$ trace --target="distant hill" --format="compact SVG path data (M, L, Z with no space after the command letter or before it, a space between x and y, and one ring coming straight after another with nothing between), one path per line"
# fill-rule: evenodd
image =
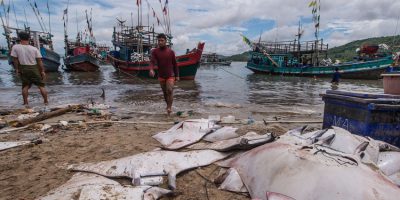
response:
M244 61L244 62L248 60L249 52L243 52L243 53L230 56L226 57L226 60L235 61Z
M386 44L390 46L390 47L394 46L398 49L400 46L400 36L388 36L384 37L378 37L359 40L353 41L344 45L336 47L329 49L328 53L328 57L334 60L338 59L342 61L351 61L356 55L356 49L360 47L364 44L378 45L379 44ZM227 60L238 61L247 61L247 58L249 54L248 52L244 52L244 53L234 55L227 57ZM393 42L393 38L394 40L394 45Z
M353 57L357 55L355 50L365 44L377 45L380 44L386 44L390 46L391 47L398 47L400 44L400 36L388 36L384 37L379 37L371 38L360 40L353 41L344 45L332 48L328 51L328 55L332 60L337 59L344 61L348 61L352 60ZM393 43L394 40L394 45Z

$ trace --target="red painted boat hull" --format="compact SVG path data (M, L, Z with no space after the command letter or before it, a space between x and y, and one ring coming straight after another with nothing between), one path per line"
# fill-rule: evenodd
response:
M196 49L186 54L182 55L176 57L177 63L180 73L180 80L194 80L200 63L200 59L204 48L205 43L199 43ZM142 77L146 77L150 78L149 74L149 70L152 69L157 73L158 67L151 64L150 61L131 62L118 59L113 56L109 54L108 57L109 62L118 70L132 74Z

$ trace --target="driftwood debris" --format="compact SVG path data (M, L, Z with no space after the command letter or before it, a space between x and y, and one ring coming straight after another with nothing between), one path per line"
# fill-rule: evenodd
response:
M62 115L73 110L81 108L82 106L78 105L80 106L70 106L53 111L40 114L37 116L33 118L22 120L18 121L15 125L17 127L19 127L26 126L26 125L38 122L54 117Z

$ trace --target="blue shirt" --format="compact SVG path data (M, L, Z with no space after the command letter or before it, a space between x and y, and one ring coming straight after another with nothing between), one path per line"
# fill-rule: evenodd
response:
M333 75L333 78L331 82L339 82L340 76L341 76L339 72L335 72Z

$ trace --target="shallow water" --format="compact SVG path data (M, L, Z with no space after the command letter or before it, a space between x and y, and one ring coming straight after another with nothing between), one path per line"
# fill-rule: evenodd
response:
M174 111L192 110L203 115L214 114L232 114L242 118L253 117L257 119L278 117L279 118L320 118L323 110L323 102L319 94L324 93L327 89L331 89L330 79L316 79L305 77L293 77L273 76L253 73L244 67L246 63L240 62L234 62L229 66L200 66L195 81L180 81L175 88L175 94ZM91 73L79 72L64 72L61 68L58 73L48 73L47 87L51 104L55 105L71 103L86 103L92 101L109 104L122 113L133 113L147 115L151 114L164 113L165 105L157 80L143 79L117 72L111 65L102 65L100 71ZM0 108L21 108L22 100L20 93L21 82L14 74L7 61L0 61ZM352 91L383 92L382 80L371 81L359 80L342 80L338 89ZM42 99L37 89L33 87L30 91L29 99L32 106L42 106ZM99 98L102 92L101 87L106 90L106 100Z

